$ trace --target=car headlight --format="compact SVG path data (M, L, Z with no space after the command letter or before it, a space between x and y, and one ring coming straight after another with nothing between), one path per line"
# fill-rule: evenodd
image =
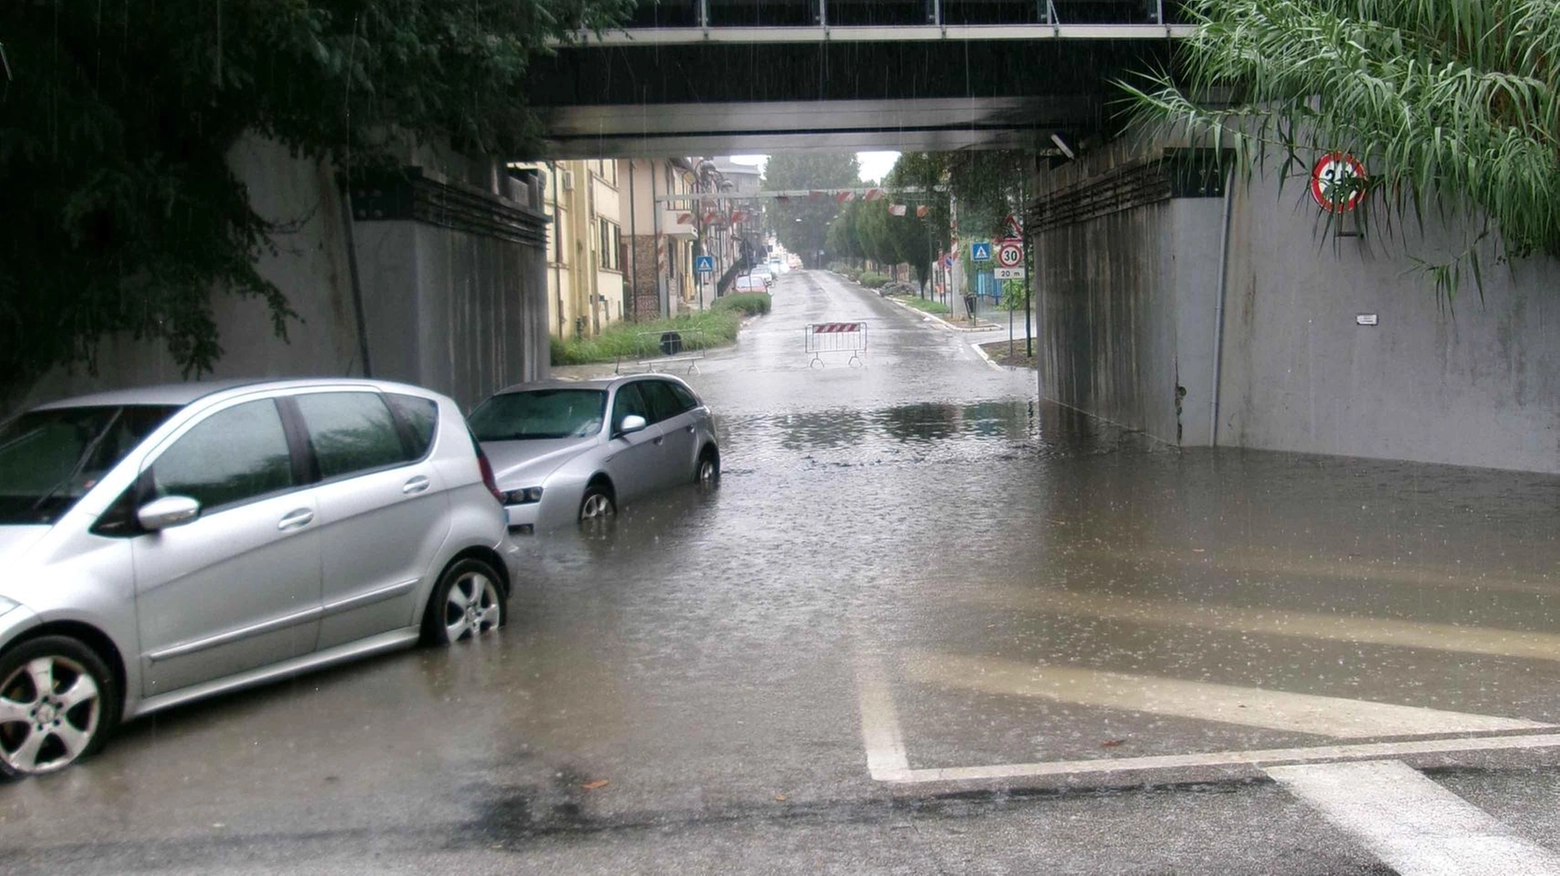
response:
M505 493L505 504L512 505L520 505L538 503L543 493L543 487L530 487Z

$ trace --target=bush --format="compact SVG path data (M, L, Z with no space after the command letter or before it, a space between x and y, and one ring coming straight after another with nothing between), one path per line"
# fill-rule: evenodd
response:
M718 299L713 306L717 309L725 309L738 311L745 315L754 316L767 314L770 310L772 298L769 293L751 293L729 294Z
M683 343L685 349L700 348L700 336L690 332L702 331L702 346L709 347L731 343L736 339L741 323L741 311L731 307L717 307L709 310L645 322L615 322L596 337L551 339L552 365L572 365L614 361L620 358L635 358L640 351L637 347L640 333L684 332Z
M875 289L880 288L887 284L890 280L889 276L872 271L868 271L862 273L857 281L864 287Z
M896 280L888 283L882 288L882 294L888 296L918 297L921 291L919 287L911 283Z

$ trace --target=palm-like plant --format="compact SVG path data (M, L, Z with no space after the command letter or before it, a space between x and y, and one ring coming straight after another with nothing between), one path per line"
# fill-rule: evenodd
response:
M1189 133L1235 151L1238 164L1249 171L1281 158L1280 178L1318 154L1344 150L1368 158L1371 169L1364 200L1391 216L1411 215L1422 220L1426 210L1475 216L1479 234L1466 251L1438 264L1423 263L1444 302L1452 301L1465 264L1482 291L1477 243L1491 230L1499 231L1501 257L1560 252L1560 4L1553 0L1193 0L1189 10L1196 28L1180 46L1180 75L1156 74L1140 84L1122 83L1131 96L1135 119L1165 133Z

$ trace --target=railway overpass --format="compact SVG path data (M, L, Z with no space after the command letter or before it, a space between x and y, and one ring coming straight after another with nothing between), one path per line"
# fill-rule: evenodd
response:
M582 37L534 67L529 101L544 113L547 158L717 154L797 150L850 151L883 149L945 151L972 148L1051 148L1051 134L1077 139L1111 127L1116 78L1169 63L1171 42L1188 32L1176 0L908 0L682 0L642 3L626 28Z

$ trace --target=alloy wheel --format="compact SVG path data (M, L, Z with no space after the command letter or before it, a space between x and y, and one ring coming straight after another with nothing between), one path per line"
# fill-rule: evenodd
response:
M41 774L61 769L77 759L91 744L99 726L102 708L99 685L84 666L62 655L39 656L18 667L0 686L0 756L11 770L19 774Z
M475 638L495 628L500 624L502 613L497 585L492 579L482 573L468 572L460 577L450 588L445 603L444 618L448 642L454 642L468 635Z

